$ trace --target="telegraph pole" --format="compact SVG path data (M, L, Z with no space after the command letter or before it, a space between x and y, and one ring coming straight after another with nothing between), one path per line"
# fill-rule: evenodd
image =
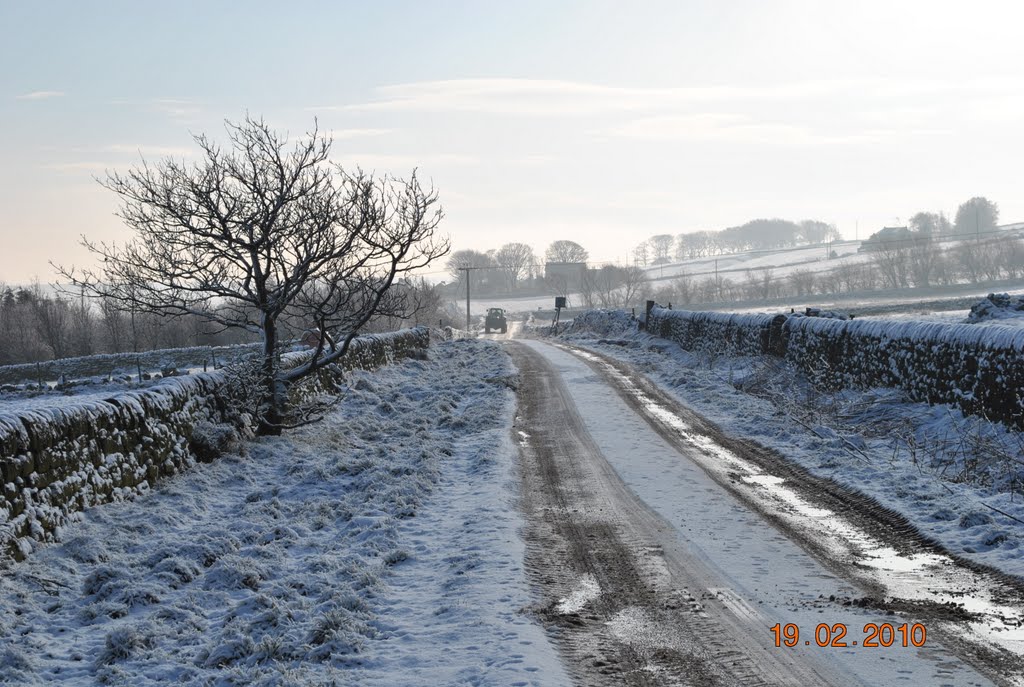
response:
M980 232L979 209L979 205L976 201L974 204L976 225L976 243L980 243Z
M479 269L478 267L460 267L459 270L464 272L464 276L466 284L466 331L470 332L470 323L471 319L470 308L470 270Z

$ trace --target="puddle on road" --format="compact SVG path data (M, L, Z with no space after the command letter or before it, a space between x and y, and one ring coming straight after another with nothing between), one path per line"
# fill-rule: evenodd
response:
M932 604L956 604L980 619L961 624L945 623L949 630L957 632L969 640L998 646L1024 657L1024 610L998 603L991 581L959 565L947 556L929 553L902 554L854 526L833 511L815 506L786 485L786 479L765 472L714 441L712 437L698 433L691 425L649 396L616 368L598 356L581 350L558 345L563 350L598 365L638 401L644 410L696 449L703 468L718 475L726 483L732 474L739 473L748 498L763 505L841 559L854 561L874 583L881 584L890 598Z
M601 589L594 576L588 573L581 578L577 587L573 590L569 596L559 600L556 606L556 610L561 614L578 613L586 604L595 599L600 595Z

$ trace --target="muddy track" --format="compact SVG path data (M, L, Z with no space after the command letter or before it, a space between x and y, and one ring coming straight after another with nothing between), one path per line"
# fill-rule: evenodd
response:
M582 685L812 685L847 684L846 680L823 667L771 647L764 626L743 600L716 585L716 578L705 564L679 543L671 526L624 484L588 434L558 374L541 355L521 344L509 347L520 371L519 404L516 432L520 441L523 477L521 503L527 518L527 570L544 600L535 611L555 637L570 673Z
M752 441L730 437L713 423L673 399L630 365L591 349L586 349L585 353L614 368L651 398L718 444L756 465L769 474L783 478L813 505L832 511L902 554L927 552L946 556L960 566L986 578L1002 602L1017 606L1024 605L1024 581L991 568L959 557L925 536L898 512L885 507L873 498L830 479L818 477L775 451ZM736 489L739 475L731 475L728 482L708 473L724 488L757 511L777 528L813 555L827 568L863 589L865 597L829 601L873 608L924 622L936 620L957 622L970 619L970 614L958 606L887 598L883 591L872 584L869 577L850 573L857 567L856 561L839 560L817 541L792 528L775 512L747 499L742 489ZM1024 672L1020 657L965 641L960 636L939 631L943 643L966 661L997 683L1002 683L1004 674ZM678 435L651 415L621 381L610 375L595 361L585 356L580 359L617 391L621 399L647 421L648 425L670 444L680 445ZM559 343L559 348L571 353L582 349Z

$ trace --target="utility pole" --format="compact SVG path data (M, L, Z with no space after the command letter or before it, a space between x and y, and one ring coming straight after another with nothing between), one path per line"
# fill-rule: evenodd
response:
M718 276L718 258L715 258L714 264L715 272L715 277L714 277L716 292L716 296L720 301L721 297L721 287Z
M466 331L470 332L470 323L471 319L470 308L470 270L480 269L477 267L460 267L459 270L465 272L464 276L466 284Z

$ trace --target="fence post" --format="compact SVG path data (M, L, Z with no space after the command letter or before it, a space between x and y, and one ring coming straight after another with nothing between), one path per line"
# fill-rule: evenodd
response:
M645 307L645 318L642 324L643 331L648 331L648 325L650 317L651 312L656 303L652 300L647 300Z

